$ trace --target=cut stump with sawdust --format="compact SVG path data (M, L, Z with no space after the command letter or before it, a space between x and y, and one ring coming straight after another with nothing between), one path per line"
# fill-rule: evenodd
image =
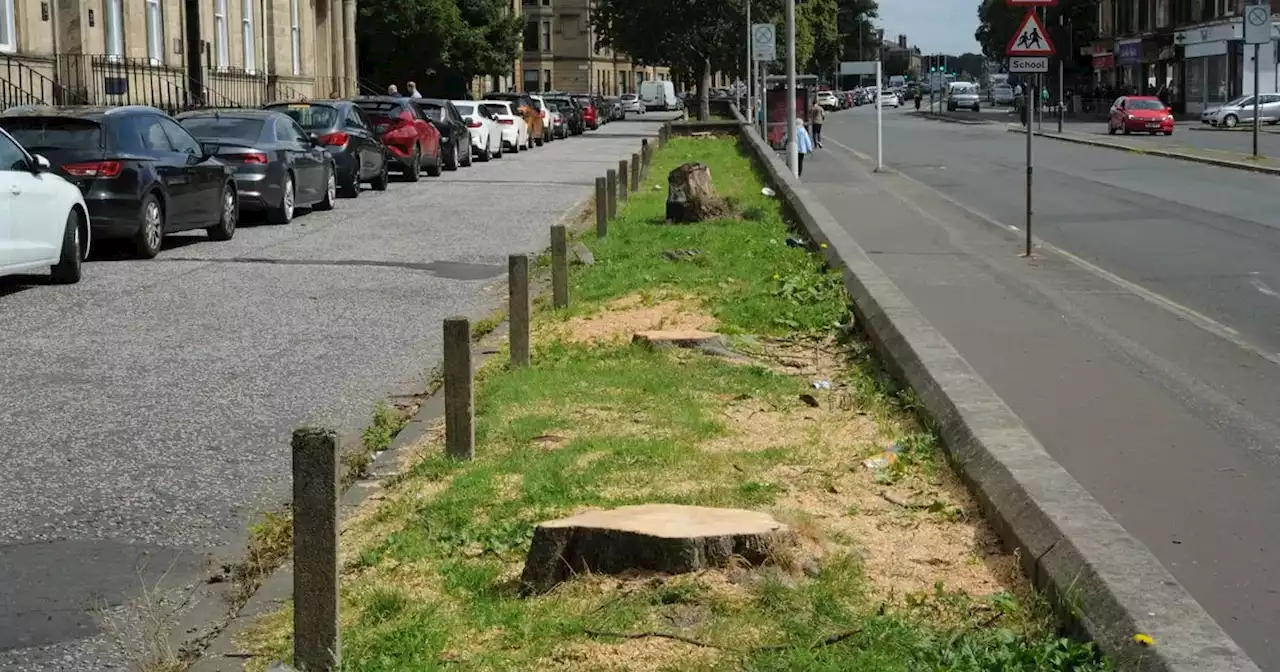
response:
M668 196L666 206L666 223L693 223L723 218L729 215L731 210L726 201L718 195L713 184L710 168L703 163L686 163L672 170L668 176Z
M767 514L750 510L701 507L669 504L649 504L606 510L592 510L567 518L542 523L537 526L521 577L521 589L526 594L544 593L576 573L619 574L631 569L676 574L729 565L731 560L752 565L766 564L779 548L793 545L796 540L794 530Z

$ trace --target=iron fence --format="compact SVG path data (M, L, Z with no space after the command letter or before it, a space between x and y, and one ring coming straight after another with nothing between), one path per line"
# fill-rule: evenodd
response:
M47 65L51 70L50 74L42 73L30 64L10 55L0 53L0 110L19 105L42 105L59 104L64 92L52 76L52 62Z

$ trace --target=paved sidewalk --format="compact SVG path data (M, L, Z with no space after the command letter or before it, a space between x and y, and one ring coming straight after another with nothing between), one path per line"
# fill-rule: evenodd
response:
M1055 458L1131 532L1142 541L1263 669L1280 669L1280 549L1280 489L1273 487L1280 474L1280 433L1273 410L1280 407L1277 365L1201 328L1188 319L1053 252L1043 249L1031 260L1019 258L1021 235L977 217L928 188L896 173L874 175L847 153L834 149L817 152L806 161L804 182L926 317L1006 401Z

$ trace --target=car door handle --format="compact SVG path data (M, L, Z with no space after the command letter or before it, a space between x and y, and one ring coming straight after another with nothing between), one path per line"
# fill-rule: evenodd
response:
M11 193L14 195L21 195L22 191L21 187L15 184L11 186Z

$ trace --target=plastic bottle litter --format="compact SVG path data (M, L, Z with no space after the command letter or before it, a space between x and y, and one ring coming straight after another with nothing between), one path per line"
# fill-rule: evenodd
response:
M768 197L772 197L776 196L776 192L770 188L765 187L760 190L762 194Z
M827 380L819 380L812 383L813 389L824 390L830 390L832 387L832 383Z

